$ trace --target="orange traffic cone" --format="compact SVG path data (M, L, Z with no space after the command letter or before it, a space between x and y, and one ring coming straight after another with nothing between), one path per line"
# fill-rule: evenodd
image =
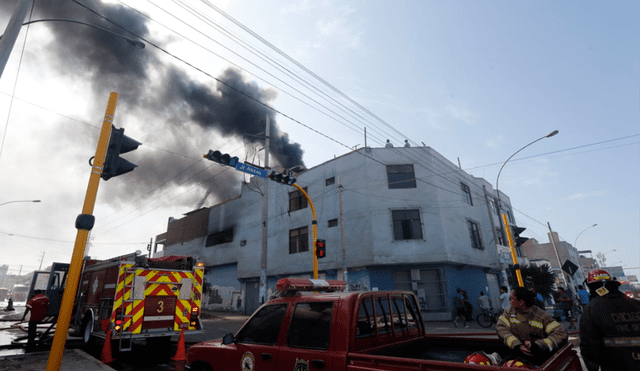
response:
M108 328L106 337L101 354L100 359L101 363L109 364L116 360L113 357L112 359L111 342L111 334L112 332L110 328L109 330Z
M182 330L181 333L178 344L177 350L175 356L171 359L174 361L186 361L185 347L184 340L184 330Z

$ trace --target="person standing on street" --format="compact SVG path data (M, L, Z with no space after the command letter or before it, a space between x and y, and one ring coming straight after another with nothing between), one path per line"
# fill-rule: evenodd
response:
M579 285L578 288L577 294L580 300L580 305L585 306L589 303L590 299L590 295L583 285Z
M459 288L458 287L456 291L458 295L454 296L453 300L453 304L456 311L456 316L454 320L454 325L458 328L458 321L460 318L462 319L464 328L470 327L466 324L467 320L467 312L464 300L467 292Z
M568 336L566 329L549 314L535 305L535 295L529 289L522 287L516 287L511 291L510 298L511 305L499 318L496 328L498 335L509 348L515 351L515 355L535 364L539 365L543 363L567 342Z
M510 308L510 297L507 286L501 286L501 294L499 298L500 304L501 304L501 308L503 311Z
M640 371L640 302L634 299L629 298L619 290L620 283L614 280L607 271L600 269L595 269L588 273L587 285L591 293L591 301L583 308L583 312L580 322L580 346L581 354L589 371L597 371L600 366L600 371Z
M37 332L37 325L46 317L49 305L49 298L45 296L43 290L34 290L34 293L31 299L27 302L25 311L21 320L22 322L30 312L30 316L28 324L28 339L26 349L27 352L32 351L35 347L35 340Z
M575 323L573 316L571 312L571 308L573 304L571 297L566 293L564 287L558 287L558 299L560 306L563 311L565 316L570 323L569 330L576 330Z
M487 296L481 291L478 298L477 297L477 302L480 309L484 310L489 311L492 309L492 304L491 299Z

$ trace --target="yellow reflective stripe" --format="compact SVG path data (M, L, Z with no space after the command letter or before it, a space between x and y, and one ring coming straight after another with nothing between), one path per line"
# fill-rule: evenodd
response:
M550 323L549 323L546 328L545 330L547 333L551 333L551 331L561 325L558 322L554 321Z
M551 351L553 350L553 345L550 339L549 338L545 338L544 340L543 338L544 343L548 346L550 352Z
M504 316L500 316L499 318L499 322L500 321L508 327L510 327L510 323L506 317Z
M513 335L509 335L505 340L506 343L509 348L513 348L513 345L515 341L518 341L517 337Z
M522 322L520 321L516 318L511 318L508 320L512 323L516 324L520 324Z
M541 322L537 321L535 321L531 320L530 322L529 320L529 324L534 327L541 329L543 328L543 324Z
M613 338L607 338L603 339L604 347L640 347L640 337L615 337Z

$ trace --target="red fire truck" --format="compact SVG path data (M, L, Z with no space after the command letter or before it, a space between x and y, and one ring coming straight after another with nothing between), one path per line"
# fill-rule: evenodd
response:
M200 315L204 268L191 257L183 256L169 256L158 258L149 258L136 253L105 260L85 260L75 302L70 328L80 333L85 343L89 343L93 338L106 338L107 331L111 331L112 339L118 341L120 350L130 350L134 339L161 339L168 343L173 335L178 335L184 330L185 334L204 332ZM55 316L59 311L69 264L54 263L50 272L36 272L33 279L33 289L44 289L50 300L49 314Z

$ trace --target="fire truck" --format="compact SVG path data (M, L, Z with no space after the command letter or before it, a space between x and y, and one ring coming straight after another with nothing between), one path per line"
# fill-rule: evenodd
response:
M106 339L107 332L111 331L112 340L117 341L119 350L123 351L130 350L135 339L160 340L168 343L173 335L204 332L200 317L204 270L202 264L187 256L167 256L159 258L148 258L135 253L105 260L85 259L75 301L70 329L80 335L86 344L97 338ZM49 315L57 316L62 301L69 265L62 263L54 263L50 272L39 271L34 273L32 289L44 289L50 300Z

